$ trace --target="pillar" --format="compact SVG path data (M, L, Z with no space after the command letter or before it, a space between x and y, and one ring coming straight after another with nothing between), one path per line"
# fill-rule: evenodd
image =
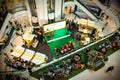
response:
M47 24L48 22L48 18L47 5L47 0L35 0L36 3L37 13L39 24L41 26L43 26L43 24Z
M25 0L25 4L27 9L27 14L29 18L30 25L32 26L31 19L31 12L30 7L28 1L29 0Z
M61 20L62 10L62 0L55 0L55 21L60 21Z

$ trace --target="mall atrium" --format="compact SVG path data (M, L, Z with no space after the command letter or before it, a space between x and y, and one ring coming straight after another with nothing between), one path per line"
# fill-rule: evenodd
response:
M119 80L120 78L119 74L120 70L120 30L120 0L0 0L0 80Z

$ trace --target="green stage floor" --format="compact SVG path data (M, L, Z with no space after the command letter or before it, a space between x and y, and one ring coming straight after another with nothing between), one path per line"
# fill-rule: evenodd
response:
M71 32L67 30L64 28L63 28L55 31L53 36L45 36L45 40L46 40L48 44L53 56L56 58L58 58L58 57L54 51L54 48L56 48L60 49L61 46L68 43L70 42L68 41L72 41L75 45L78 50L79 46L70 36Z
M48 43L48 44L53 56L56 58L58 58L55 52L54 53L54 48L58 48L60 51L60 47L65 44L69 43L69 41L72 41L78 50L79 46L71 37L67 37L65 38L64 38L54 41Z

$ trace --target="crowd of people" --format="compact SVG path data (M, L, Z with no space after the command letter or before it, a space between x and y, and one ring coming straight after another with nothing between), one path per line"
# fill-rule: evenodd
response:
M120 44L119 45L120 41L120 35L117 33L115 34L111 37L104 43L99 44L98 48L97 46L96 49L96 50L105 54L106 54L106 52L110 49L117 50L119 48Z
M14 57L13 59L8 57L5 58L5 63L10 67L12 67L19 70L23 70L31 68L35 65L30 62L26 61L25 61L20 58L16 58Z
M70 43L62 45L60 49L60 51L58 48L54 48L54 50L57 56L60 57L60 56L70 52L75 49L75 46L73 42L71 41L68 42Z
M95 50L90 50L87 54L88 54L88 62L87 62L87 65L89 69L93 69L93 70L96 70L98 66L99 67L100 65L104 64L104 61L105 61L105 55L102 53ZM96 68L96 69L95 68Z
M62 63L55 65L53 65L45 70L43 72L39 73L39 80L47 80L45 79L50 80L55 80L62 79L69 76L71 72L78 69L82 69L84 66L84 62L82 62L81 57L81 55L77 54L73 56L72 56L68 59L67 60L62 62Z
M88 59L88 64L87 62L88 66L92 65L90 66L95 66L93 64L97 63L97 62L102 64L103 63L108 60L108 59L107 55L106 57L107 51L112 50L114 51L120 49L120 34L116 32L114 35L109 38L104 42L100 43L95 49L96 50L93 50L87 49Z
M78 22L76 22L73 20L65 19L66 21L66 29L72 31L73 33L73 30L76 30L74 29L78 30Z
M50 80L48 79L52 80L63 79L64 77L68 77L72 72L72 71L83 68L85 64L83 61L82 63L81 56L80 54L76 54L70 57L70 58L63 62L56 65L52 65L52 67L50 67L42 72L43 73L39 73L39 79L42 80L40 79L44 80L46 79ZM91 64L94 68L95 66L98 67L98 63L100 65L104 64L104 61L108 61L106 60L107 58L106 56L107 50L111 49L116 50L120 47L120 35L117 33L114 34L114 35L109 38L105 42L101 43L99 43L99 45L94 49L96 50L91 50L90 48L86 48L85 51L86 54L87 52L88 58L87 65L90 65ZM104 49L105 47L105 51Z
M25 77L21 78L20 76L9 73L10 74L6 74L5 80L28 80L28 78L23 78Z

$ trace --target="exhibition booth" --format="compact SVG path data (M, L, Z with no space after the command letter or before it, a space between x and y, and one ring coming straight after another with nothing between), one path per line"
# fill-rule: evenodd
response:
M36 64L34 65L39 65L46 62L47 56L45 54L38 52L32 51L34 50L27 49L23 47L20 46L16 46L13 50L13 52L11 52L11 56L12 54L14 58L15 57L19 59L23 59L21 60L26 61Z

